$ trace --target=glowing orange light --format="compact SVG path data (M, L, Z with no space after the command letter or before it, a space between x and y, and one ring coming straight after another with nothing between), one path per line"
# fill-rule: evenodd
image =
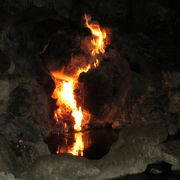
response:
M93 23L90 16L89 15L85 15L84 17L85 19L85 23L87 28L89 28L93 36L93 40L92 38L91 42L94 47L91 53L94 57L97 53L98 54L102 53L103 54L105 53L106 41L107 35L106 30L101 28L99 24L95 23Z
M56 154L64 153L64 152L72 154L76 156L83 156L84 152L83 154L84 146L83 137L83 133L81 132L76 132L74 137L75 139L75 141L72 146L68 147L58 147L56 151Z
M56 104L58 108L55 110L54 115L54 119L58 122L62 120L63 121L66 114L70 114L71 116L74 120L74 130L79 131L83 130L82 129L82 121L91 115L88 112L83 110L82 106L79 106L77 100L75 93L74 94L75 89L78 89L79 87L78 79L80 74L83 72L85 73L89 71L91 68L95 68L99 66L100 62L96 55L105 53L105 51L107 36L106 30L101 28L100 25L91 21L91 17L87 15L85 15L85 24L87 28L89 28L92 34L92 38L91 43L93 47L93 49L91 52L91 56L93 60L92 62L85 65L80 66L75 63L77 59L72 59L71 65L72 67L77 66L74 71L74 72L67 73L65 69L64 68L60 71L55 71L50 73L54 81L56 87L51 97L57 100ZM75 143L73 144L73 148L70 148L66 150L66 152L70 153L74 155L83 156L84 143L83 141L82 134L80 131L79 133L75 133ZM61 153L65 151L62 151L61 147L58 147L57 152L57 153ZM74 64L73 65L73 60L74 60Z

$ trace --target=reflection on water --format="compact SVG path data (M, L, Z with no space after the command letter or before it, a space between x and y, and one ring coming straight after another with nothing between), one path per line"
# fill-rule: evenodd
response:
M47 142L50 149L51 153L55 153L59 154L64 153L70 153L77 156L83 156L88 158L89 159L99 159L105 155L109 151L110 147L116 140L118 136L118 132L111 129L97 129L95 130L90 130L82 132L71 133L65 134L59 134L61 135L55 134L51 135L48 139Z
M57 154L66 153L70 153L76 156L83 156L84 147L83 134L82 132L77 132L73 134L74 136L74 141L72 145L68 146L67 143L63 146L59 145L56 151ZM67 142L67 139L66 140Z

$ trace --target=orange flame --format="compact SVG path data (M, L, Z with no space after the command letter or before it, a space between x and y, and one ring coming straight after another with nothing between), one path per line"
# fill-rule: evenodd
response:
M74 91L78 85L78 80L79 74L81 74L83 72L87 72L90 67L88 65L87 67L79 69L78 68L77 74L71 77L63 74L62 72L51 72L51 75L55 83L56 87L52 95L52 98L57 99L57 103L56 103L59 108L56 110L54 115L55 119L57 122L62 119L63 119L63 114L66 114L66 112L70 112L75 121L74 129L77 131L81 131L82 127L81 128L83 117L82 107L78 107L77 103L75 98Z
M98 54L102 53L103 54L105 53L105 49L107 41L106 42L107 36L106 30L101 28L99 24L95 23L92 23L91 18L89 15L85 15L84 17L85 19L85 23L87 28L89 28L93 36L93 40L92 38L91 42L94 48L91 53L94 57L97 53Z
M58 147L56 151L56 154L64 153L64 152L72 154L76 156L83 156L84 144L83 140L83 136L82 132L76 132L75 135L75 141L71 147Z
M74 130L79 131L83 130L82 129L82 121L87 117L89 117L89 113L83 110L82 106L78 106L78 104L76 100L77 98L74 92L79 86L78 80L79 76L82 72L88 72L91 68L95 68L99 66L100 62L99 59L97 59L96 55L105 53L105 48L107 44L106 42L107 38L107 34L105 29L101 29L100 25L91 21L91 17L87 15L85 15L85 24L90 30L92 34L92 38L91 42L93 49L91 52L92 60L95 62L87 63L84 67L84 65L80 66L78 65L75 70L75 72L71 72L71 75L68 74L65 69L61 69L63 70L56 72L58 71L51 72L51 75L55 83L56 87L52 95L52 98L57 99L57 105L58 107L56 111L55 109L54 116L55 120L58 122L67 118L66 115L69 114L73 117L75 123L74 126ZM73 150L67 150L67 152L71 153L74 155L78 155L83 156L83 151L84 145L81 132L80 134L75 133L75 142L73 146ZM57 153L61 152L59 148L58 147ZM73 58L71 64L72 65L73 63ZM75 58L74 61L76 60Z

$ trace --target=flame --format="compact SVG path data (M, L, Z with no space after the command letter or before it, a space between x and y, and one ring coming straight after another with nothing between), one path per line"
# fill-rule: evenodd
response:
M75 135L75 140L76 140L74 144L73 145L73 151L72 149L71 154L81 156L83 156L84 145L83 141L82 134L81 132L77 133Z
M63 119L63 114L66 114L66 112L70 112L75 121L74 129L77 131L81 131L82 127L81 128L83 116L82 107L78 107L77 103L75 98L74 91L78 85L78 80L79 74L81 74L83 72L87 72L90 68L90 66L86 66L88 67L78 69L77 74L71 77L63 74L62 72L51 72L51 76L52 76L55 83L56 87L52 95L52 98L57 99L56 105L59 107L56 111L55 109L54 117L57 122L62 119Z
M94 56L97 54L101 54L100 53L104 54L105 52L105 48L107 44L106 38L107 40L107 35L106 30L101 28L99 24L95 23L92 23L91 17L88 15L86 15L84 16L86 27L89 28L93 36L93 40L92 38L91 42L94 48L93 49L91 53L93 57Z
M65 152L68 153L72 154L76 156L83 156L84 152L83 154L84 146L83 137L83 133L81 132L76 132L74 137L75 139L75 141L71 147L60 147L59 145L56 151L56 154L60 154Z
M88 15L84 15L86 27L90 29L92 36L91 44L93 48L91 52L91 56L92 62L88 63L82 65L81 59L72 58L70 64L65 68L60 71L55 71L50 73L54 81L56 87L51 97L57 100L56 104L58 108L54 111L54 119L58 122L66 120L64 119L69 119L69 114L74 120L74 130L78 131L82 131L82 122L87 118L89 118L90 114L82 109L84 108L78 105L77 99L77 95L75 94L75 90L79 88L79 84L78 80L79 76L82 72L87 73L91 68L95 68L99 66L100 62L96 55L105 53L105 48L107 44L106 39L107 41L107 35L106 30L101 28L100 25L91 21L91 17ZM75 133L75 142L72 150L71 148L65 151L75 155L83 156L84 142L83 143L82 133ZM61 153L60 146L56 153ZM73 69L73 72L66 72ZM65 129L65 124L64 127Z

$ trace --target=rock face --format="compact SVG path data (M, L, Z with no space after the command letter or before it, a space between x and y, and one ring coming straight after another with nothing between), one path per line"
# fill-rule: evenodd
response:
M7 110L8 101L9 97L10 85L8 80L0 80L0 113L6 112Z
M165 75L166 90L163 90L162 71L168 71L178 67L174 59L179 61L179 47L174 47L174 41L179 43L179 28L180 22L178 0L174 0L169 8L169 0L164 0L160 2L141 0L137 2L130 0L98 0L85 1L81 0L15 0L2 0L0 6L0 171L9 172L16 174L20 171L33 166L27 173L30 180L55 179L105 179L143 172L149 163L163 160L172 164L174 170L180 169L179 154L179 142L170 142L160 145L166 138L168 134L175 134L180 127L180 76L178 72ZM110 56L104 57L102 66L96 71L87 74L84 80L87 96L87 104L92 104L90 109L92 113L97 116L103 115L102 120L110 120L114 127L121 127L121 119L127 126L127 119L122 115L126 113L132 121L128 123L137 124L132 127L122 128L117 143L113 145L110 152L105 157L98 161L91 161L70 156L47 156L37 160L38 157L49 154L48 148L43 141L42 134L46 136L51 129L48 98L50 98L51 92L47 96L42 86L43 81L48 81L36 57L42 47L46 48L52 36L57 46L52 46L51 53L47 54L47 59L64 64L60 58L65 51L68 57L73 54L75 39L71 39L70 35L74 36L80 30L76 26L84 12L88 12L103 25L109 24L120 30L113 32L112 47L116 47L121 56ZM0 173L0 179L15 179L9 174ZM139 118L147 126L137 126ZM123 35L123 29L127 29L126 33L130 31L133 35ZM145 99L141 99L142 95L146 95ZM62 31L69 31L62 35ZM68 47L73 51L66 51ZM107 52L114 49L110 47ZM72 26L68 25L72 20ZM53 50L57 50L57 57L55 52ZM56 32L58 36L53 36ZM164 67L159 68L159 64ZM98 107L93 106L98 103ZM161 126L156 124L161 122Z
M154 125L142 127L133 127L122 129L120 132L118 141L113 145L112 146L110 151L105 157L100 160L97 164L101 171L101 173L99 177L99 179L113 179L113 178L127 175L132 174L140 173L144 171L145 171L147 165L154 162L162 160L160 151L158 149L158 144L164 141L167 137L168 133L166 128L156 124Z
M162 156L164 160L172 165L172 170L180 170L180 143L179 139L178 141L173 140L175 141L171 141L163 144L161 146L160 144L160 149L162 152Z
M41 134L38 128L30 121L29 122L25 119L20 118L16 118L13 116L9 114L1 114L0 117L0 131L2 136L5 137L1 142L0 155L1 153L1 171L6 171L15 173L15 174L27 167L31 165L39 156L49 154L49 151L47 146L43 141Z
M141 173L146 170L147 165L153 163L164 160L162 157L161 151L158 146L162 142L167 138L168 133L166 128L161 126L157 124L153 124L155 125L140 127L131 127L122 129L119 135L119 139L112 147L109 153L104 157L100 160L94 161L90 161L85 159L81 157L74 157L70 155L50 156L46 156L39 159L33 164L32 168L28 171L26 176L28 180L39 180L43 179L45 180L64 179L68 180L73 179L87 179L91 180L110 179L131 174Z
M3 180L19 180L15 178L13 174L8 173L0 172L0 179Z
M17 170L16 168L18 163L17 162L15 155L11 149L9 143L8 143L6 138L4 138L1 134L0 137L0 172L10 172L16 174Z
M37 160L33 167L32 167L28 173L27 180L42 180L40 179L49 180L56 180L60 179L62 180L66 180L75 179L73 180L80 179L87 179L88 177L92 177L92 178L96 176L100 173L100 170L91 164L87 159L79 157L74 157L70 155L64 155L58 156L53 155L49 156L46 156L41 158Z

